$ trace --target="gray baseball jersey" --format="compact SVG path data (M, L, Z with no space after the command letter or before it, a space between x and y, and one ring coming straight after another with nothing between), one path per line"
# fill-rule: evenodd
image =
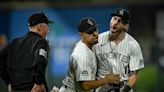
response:
M71 55L69 66L69 67L66 78L63 81L63 85L64 85L75 90L75 92L82 92L78 83L78 81L94 80L96 79L97 63L95 53L87 47L88 46L81 41L79 41L76 45ZM91 91L93 90L89 91L89 92L93 92Z
M124 81L128 80L129 72L132 71L138 70L142 68L144 68L144 63L142 54L140 46L136 40L131 36L127 33L126 34L124 39L117 45L112 41L111 42L109 38L109 34L110 30L99 35L99 43L93 47L94 50L96 54L98 61L98 79L100 78L104 78L106 74L110 74L111 73L116 74L120 74L121 80L119 81Z

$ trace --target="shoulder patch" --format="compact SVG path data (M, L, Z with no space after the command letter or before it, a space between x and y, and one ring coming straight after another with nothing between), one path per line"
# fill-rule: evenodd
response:
M39 49L39 55L44 56L46 59L47 55L47 51L46 53L45 49Z
M139 62L139 66L140 66L144 65L144 61L141 59Z

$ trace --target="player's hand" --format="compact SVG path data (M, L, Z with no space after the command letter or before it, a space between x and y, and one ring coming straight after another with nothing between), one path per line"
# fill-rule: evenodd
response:
M31 92L46 92L44 84L38 85L39 84L34 84L33 88L32 88Z
M119 74L107 74L109 75L105 75L107 76L105 77L108 83L114 84L112 83L116 84L119 84L120 80Z
M59 88L55 86L53 86L52 90L49 92L59 92Z

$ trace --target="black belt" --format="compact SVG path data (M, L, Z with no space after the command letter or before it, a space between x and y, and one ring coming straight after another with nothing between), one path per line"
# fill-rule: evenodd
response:
M125 82L124 81L120 81L122 82L119 82L119 84L110 84L108 85L114 88L111 89L107 91L109 92L113 91L116 92L120 92L120 88L124 86Z
M119 84L109 84L109 86L116 87L116 88L119 87L119 88L123 86L125 83L126 82L123 81L119 82Z

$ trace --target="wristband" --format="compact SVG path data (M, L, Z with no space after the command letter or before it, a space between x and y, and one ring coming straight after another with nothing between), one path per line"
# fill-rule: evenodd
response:
M123 90L124 92L128 92L132 89L131 88L129 85L125 85L124 89Z

